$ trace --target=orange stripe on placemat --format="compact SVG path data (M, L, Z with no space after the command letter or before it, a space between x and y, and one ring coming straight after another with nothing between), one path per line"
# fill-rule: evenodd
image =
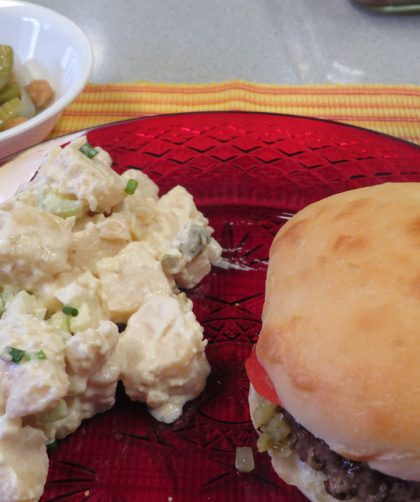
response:
M134 83L89 84L81 95L64 111L51 136L57 136L68 132L127 118L156 114L220 110L257 111L292 114L329 119L369 128L420 143L420 86L410 85L303 85L299 86L262 84L240 81L232 81L210 84L172 84L140 82Z

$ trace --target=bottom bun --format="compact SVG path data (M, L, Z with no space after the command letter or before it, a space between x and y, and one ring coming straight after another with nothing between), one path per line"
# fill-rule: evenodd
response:
M296 453L293 452L289 457L285 457L273 450L268 451L271 458L273 467L278 476L289 485L295 486L312 502L337 502L337 499L328 494L324 487L325 476L321 471L316 471L300 460ZM251 384L249 394L249 401L251 417L255 428L254 411L262 399ZM349 502L363 502L358 496L347 501Z

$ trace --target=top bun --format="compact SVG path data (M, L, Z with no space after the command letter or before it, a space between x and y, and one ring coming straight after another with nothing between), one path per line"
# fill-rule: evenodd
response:
M420 183L389 183L335 195L308 206L293 217L277 234L270 252L262 330L257 346L257 356L270 378L284 407L308 430L328 443L331 449L348 458L367 462L374 469L398 478L420 481Z

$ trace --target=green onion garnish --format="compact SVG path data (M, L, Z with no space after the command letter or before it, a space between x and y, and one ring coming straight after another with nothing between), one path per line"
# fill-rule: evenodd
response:
M92 159L100 152L88 143L85 143L79 150L87 157L90 159Z
M26 353L25 350L23 350L13 347L8 346L6 349L7 353L11 356L11 360L15 363L19 363L24 357Z
M47 357L44 351L42 349L37 351L36 350L35 355L36 359L43 360L47 358Z
M64 306L62 310L63 313L70 316L75 317L79 314L78 309L71 306Z
M138 186L138 184L137 180L133 179L129 179L124 190L127 194L131 195L134 194Z

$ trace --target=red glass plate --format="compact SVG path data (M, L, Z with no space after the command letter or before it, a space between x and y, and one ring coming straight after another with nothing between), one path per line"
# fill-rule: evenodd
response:
M199 113L146 118L98 128L88 132L89 142L109 150L118 172L133 166L142 170L158 183L163 193L177 184L182 184L194 195L197 205L207 215L224 250L224 257L236 266L228 270L216 269L190 294L196 315L203 326L208 340L207 355L213 369L204 393L188 405L181 419L171 425L160 424L149 416L143 404L131 402L119 388L116 406L108 412L84 422L78 431L58 444L57 449L50 454L51 465L43 501L215 501L252 501L301 502L306 500L297 490L282 483L273 472L267 455L258 454L255 449L256 437L250 421L247 403L248 383L244 368L244 362L258 336L269 247L279 227L295 212L309 203L337 192L389 181L420 181L420 147L399 140L357 128L314 119L254 113ZM254 450L256 469L247 475L235 471L235 449L239 446L251 446Z

